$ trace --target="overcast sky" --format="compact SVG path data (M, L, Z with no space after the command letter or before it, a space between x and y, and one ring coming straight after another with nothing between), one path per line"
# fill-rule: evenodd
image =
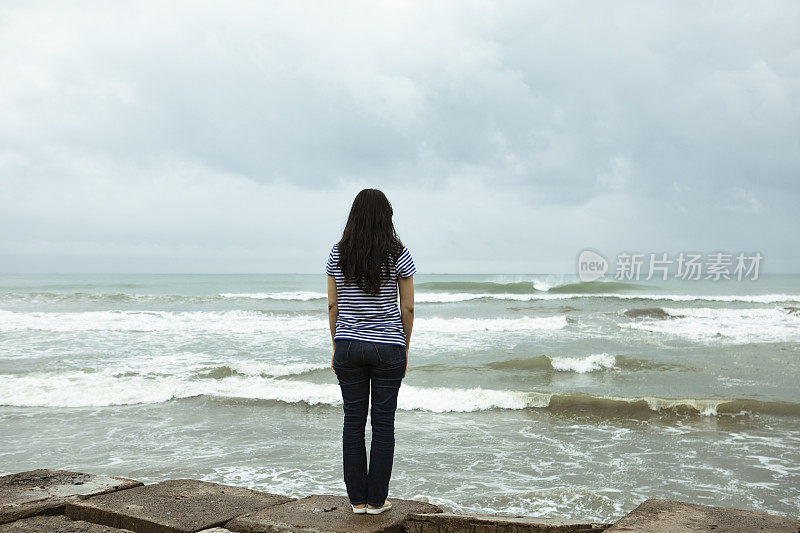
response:
M592 247L613 258L618 252L762 252L762 272L800 272L800 2L567 2L423 2L0 2L0 272L322 272L330 245L338 240L353 197L362 187L382 188L394 206L396 227L422 272L572 273L579 250Z

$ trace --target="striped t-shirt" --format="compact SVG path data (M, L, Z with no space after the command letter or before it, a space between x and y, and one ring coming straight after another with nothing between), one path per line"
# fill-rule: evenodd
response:
M415 266L408 250L405 245L395 265L389 268L389 278L384 280L377 295L367 294L354 283L345 285L343 273L339 266L338 243L332 247L327 263L326 273L335 278L337 291L337 302L339 313L336 325L334 340L344 339L393 344L405 346L405 339L398 304L398 293L397 278L407 278L415 274Z

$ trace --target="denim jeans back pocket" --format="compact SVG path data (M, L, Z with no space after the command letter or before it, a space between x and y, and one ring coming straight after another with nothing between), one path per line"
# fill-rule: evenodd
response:
M402 362L403 357L405 353L405 348L401 346L393 344L378 344L376 347L378 358L381 363L390 365Z
M337 340L335 346L333 358L335 364L345 364L349 362L349 356L350 346L353 341L347 340Z

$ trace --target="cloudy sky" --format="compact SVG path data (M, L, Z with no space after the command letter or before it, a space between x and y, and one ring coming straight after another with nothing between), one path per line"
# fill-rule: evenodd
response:
M800 272L800 2L587 2L491 2L39 2L0 3L0 272L322 272L330 245L339 238L353 196L363 187L382 188L393 203L398 231L423 272L573 272L575 256L585 246L605 252L761 251L764 272Z

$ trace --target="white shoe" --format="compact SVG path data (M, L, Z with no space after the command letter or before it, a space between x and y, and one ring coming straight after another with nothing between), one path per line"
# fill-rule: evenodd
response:
M352 506L352 503L351 506L354 514L364 514L367 512L367 508L366 505L363 507L357 508L359 507Z
M372 508L366 507L366 513L372 515L379 514L383 512L392 508L392 504L390 503L387 505L385 505L381 507L376 508Z

